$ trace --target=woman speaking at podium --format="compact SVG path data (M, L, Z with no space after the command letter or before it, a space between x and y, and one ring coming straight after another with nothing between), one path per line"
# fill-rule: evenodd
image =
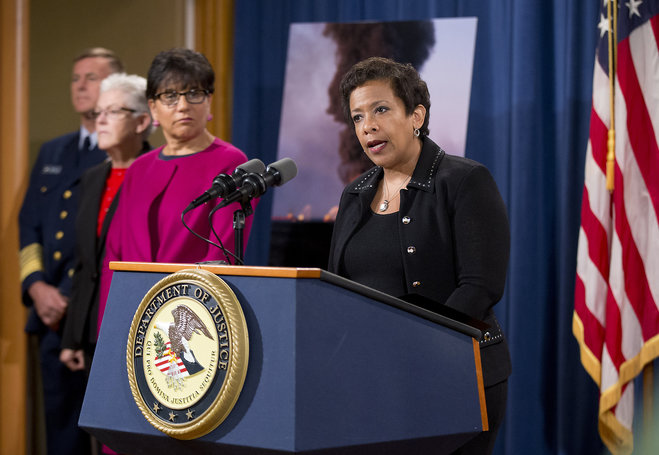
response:
M468 159L448 155L428 137L430 99L427 86L413 67L382 58L372 57L356 64L344 76L339 87L346 117L352 124L363 150L376 166L361 175L344 189L334 227L328 269L332 272L397 297L415 294L435 303L425 306L431 310L433 305L447 305L491 326L480 345L489 427L454 453L461 454L484 454L492 452L497 431L504 416L511 363L507 345L493 311L504 290L510 240L506 209L492 176L483 165Z
M215 76L213 69L203 54L187 49L172 49L157 54L148 70L146 94L154 124L161 127L166 141L165 145L143 155L134 162L126 174L118 206L108 234L106 259L101 278L101 299L99 311L99 322L104 310L112 274L108 267L109 261L126 261L188 263L225 259L224 252L190 233L181 222L181 214L190 202L209 188L213 180L219 173L232 174L236 167L247 161L245 154L234 146L213 136L205 126L212 119L211 110ZM233 213L241 204L235 203L215 212L212 221L213 227L227 250L234 251ZM203 238L211 239L211 228L208 217L217 201L212 201L188 212L185 217L186 224ZM253 217L247 217L244 229L245 239L249 234Z

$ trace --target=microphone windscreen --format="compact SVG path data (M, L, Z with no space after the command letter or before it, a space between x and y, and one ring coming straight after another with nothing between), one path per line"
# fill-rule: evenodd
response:
M257 173L259 174L265 171L266 167L262 161L258 159L252 159L236 167L236 169L239 169L247 173Z
M280 160L273 163L268 166L268 169L273 169L278 172L280 176L280 180L276 185L282 185L292 179L297 175L297 166L294 160L290 158L284 158Z

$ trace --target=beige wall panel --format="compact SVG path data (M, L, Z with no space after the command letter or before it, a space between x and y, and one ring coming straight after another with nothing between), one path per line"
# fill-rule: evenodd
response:
M112 49L122 58L127 72L145 76L152 59L158 51L184 45L185 0L105 0L99 1L77 0L56 1L48 0L31 0L30 5L30 107L29 124L30 146L30 164L34 161L40 145L45 141L79 127L79 120L71 106L69 88L72 60L85 47L101 46ZM160 145L163 141L162 136L157 132L151 139L152 145Z

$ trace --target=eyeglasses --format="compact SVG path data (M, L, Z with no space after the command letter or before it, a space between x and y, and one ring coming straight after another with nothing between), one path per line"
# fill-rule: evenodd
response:
M135 113L137 110L128 108L123 107L118 108L110 108L102 110L96 110L92 111L91 115L93 119L98 119L96 118L100 117L104 112L108 118L115 120L121 118L126 112L131 113Z
M187 102L191 104L202 104L210 92L204 89L192 89L185 92L179 92L172 90L170 90L156 94L155 96L160 102L166 106L173 106L177 104L180 96L184 96Z

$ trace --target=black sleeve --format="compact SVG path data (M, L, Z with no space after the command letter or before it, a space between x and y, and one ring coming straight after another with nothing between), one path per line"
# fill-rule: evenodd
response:
M510 247L510 234L506 208L494 180L488 170L482 166L475 166L462 182L456 196L455 205L454 226L457 287L445 304L478 319L484 319L489 309L499 301L504 291Z

